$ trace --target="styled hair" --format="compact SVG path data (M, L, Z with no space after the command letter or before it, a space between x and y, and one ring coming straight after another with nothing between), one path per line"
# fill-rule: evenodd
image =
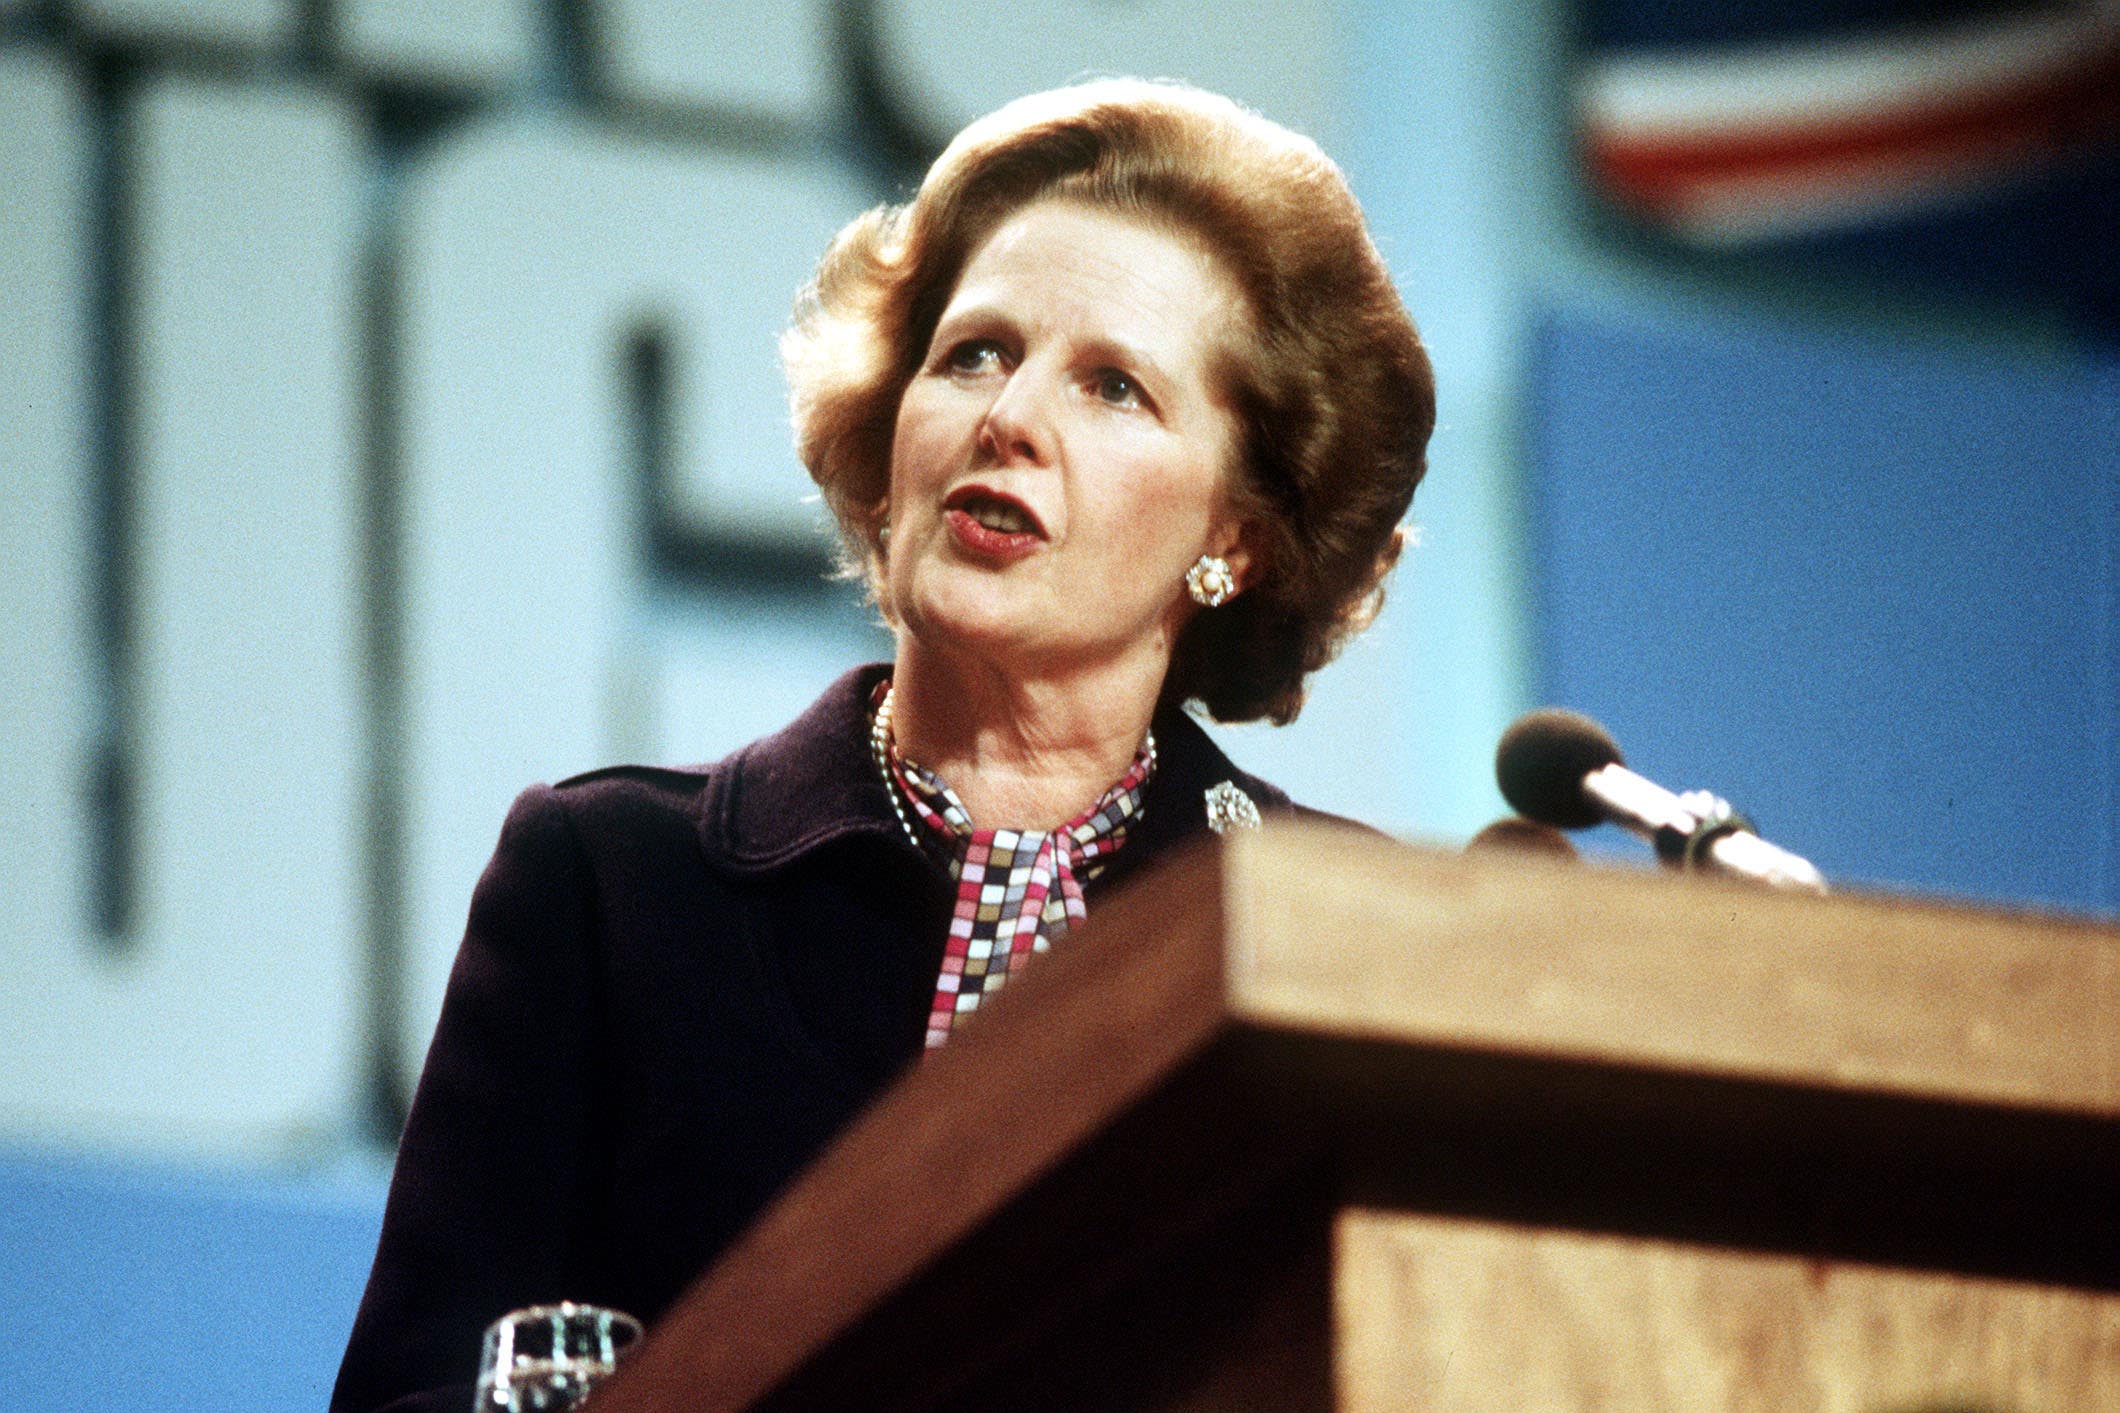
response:
M1310 141L1226 99L1183 84L1105 79L1021 98L967 127L936 160L910 203L873 209L850 223L831 244L783 339L798 452L839 523L850 563L875 581L897 409L966 263L1004 221L1031 203L1059 199L1114 212L1200 243L1241 292L1249 317L1228 330L1213 373L1239 422L1237 465L1227 468L1227 502L1250 527L1251 583L1224 606L1199 611L1180 634L1162 694L1166 702L1196 701L1218 721L1293 720L1303 703L1305 679L1373 618L1403 538L1399 526L1422 475L1435 412L1431 365L1339 169Z

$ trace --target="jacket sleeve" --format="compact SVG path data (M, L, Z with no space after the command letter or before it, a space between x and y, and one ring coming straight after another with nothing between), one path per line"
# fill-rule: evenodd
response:
M472 1403L482 1331L498 1315L525 1304L587 1296L568 1287L580 1264L582 1205L596 1161L591 1152L601 1016L591 872L559 795L537 786L517 798L472 900L469 920L399 1148L377 1253L330 1404L335 1413L464 1413Z

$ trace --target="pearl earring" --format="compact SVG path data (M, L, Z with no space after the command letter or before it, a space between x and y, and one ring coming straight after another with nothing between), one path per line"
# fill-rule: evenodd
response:
M1227 561L1219 556L1203 554L1186 572L1185 583L1189 596L1197 603L1205 607L1218 607L1234 595L1237 588L1233 571Z

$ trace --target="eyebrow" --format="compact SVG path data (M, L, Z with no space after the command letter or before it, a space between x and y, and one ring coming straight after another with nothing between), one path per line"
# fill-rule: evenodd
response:
M1141 370L1166 384L1173 380L1167 367L1145 347L1114 336L1100 335L1083 340L1079 346L1082 353L1092 361L1106 361ZM936 325L936 336L955 332L964 327L996 326L1014 331L1021 328L1020 320L1001 306L990 302L981 302L946 310Z
M1176 381L1162 363L1143 347L1114 338L1100 337L1086 342L1082 347L1093 361L1109 362L1128 369L1138 370L1164 390L1173 387Z
M1180 383L1168 367L1143 346L1115 336L1099 334L1082 342L1079 349L1092 362L1114 364L1140 375L1160 402L1167 399ZM1021 320L1000 303L983 298L959 305L953 300L945 306L930 337L931 352L941 352L942 339L962 337L964 329L979 330L983 326L1020 333ZM1205 374L1204 399L1213 406L1227 407L1227 401L1213 371L1216 358L1225 350L1209 349Z

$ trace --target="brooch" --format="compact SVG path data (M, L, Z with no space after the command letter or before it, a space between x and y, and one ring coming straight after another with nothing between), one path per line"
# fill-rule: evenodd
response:
M1225 780L1204 791L1208 827L1219 836L1232 829L1256 829L1261 823L1260 813L1249 796L1232 782Z

